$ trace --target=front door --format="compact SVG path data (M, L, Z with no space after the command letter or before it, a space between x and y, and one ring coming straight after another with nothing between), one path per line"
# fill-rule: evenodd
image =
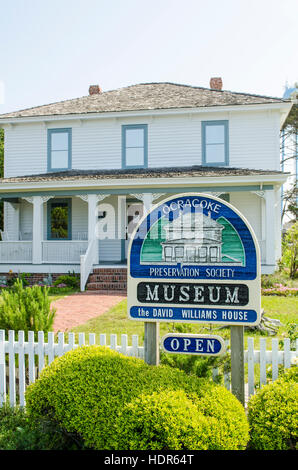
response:
M126 227L125 234L126 234L124 242L125 244L125 260L127 260L127 254L128 246L130 238L134 231L140 219L142 218L143 214L143 204L141 203L136 202L134 203L127 203L126 208Z

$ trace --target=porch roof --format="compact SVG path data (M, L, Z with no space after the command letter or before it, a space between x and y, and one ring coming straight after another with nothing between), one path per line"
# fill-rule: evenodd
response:
M237 168L192 166L194 167L160 168L137 169L127 170L120 169L116 170L73 170L56 173L52 173L6 178L0 179L0 200L38 195L65 196L88 194L126 195L134 193L168 193L195 192L199 191L204 192L216 192L227 193L235 191L262 191L282 187L290 174L279 171L241 169Z
M172 178L175 177L182 178L195 177L204 178L209 177L213 178L224 177L251 176L258 176L262 175L267 176L273 175L278 177L278 175L287 177L288 174L281 171L249 169L245 168L217 167L196 165L196 166L171 167L130 169L114 169L92 170L80 170L78 169L41 174L4 178L0 179L0 184L11 183L18 183L66 181L97 180L116 179Z

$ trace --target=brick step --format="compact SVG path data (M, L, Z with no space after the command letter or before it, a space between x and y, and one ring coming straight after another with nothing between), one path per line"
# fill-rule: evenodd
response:
M127 268L120 268L116 267L114 268L94 268L93 270L93 274L127 274Z
M105 275L99 274L91 274L89 277L89 282L116 282L120 281L125 282L127 279L127 275L113 274L103 274Z
M103 290L87 290L81 293L81 294L88 295L116 295L123 296L124 299L126 296L126 290L107 290L101 289Z
M127 283L125 282L115 282L117 283L111 282L106 282L102 283L96 282L88 282L87 286L87 290L121 290L126 291L127 287Z

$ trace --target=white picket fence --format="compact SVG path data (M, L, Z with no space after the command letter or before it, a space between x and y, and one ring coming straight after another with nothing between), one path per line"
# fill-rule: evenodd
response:
M86 333L78 333L78 342L75 341L76 337L74 333L58 333L57 343L53 332L48 333L46 343L44 332L38 332L38 340L34 341L34 332L28 332L28 341L25 341L24 331L17 332L17 339L14 331L9 331L7 339L4 330L0 330L0 408L8 400L10 405L14 407L17 403L21 406L25 406L25 391L28 384L35 382L41 370L53 361L55 357L60 356L73 349L86 344ZM287 369L297 360L298 340L296 342L296 350L291 350L289 338L284 339L284 350L279 350L279 339L272 339L271 350L266 350L267 344L267 338L260 338L260 350L254 350L254 338L248 338L248 349L245 353L245 362L248 368L248 384L246 384L246 399L255 392L256 386L265 385L270 367L273 381L277 379L280 365ZM142 358L144 357L144 347L139 345L138 335L132 335L130 346L128 342L127 334L122 334L119 345L116 333L111 335L109 345L105 334L96 335L90 332L88 339L88 344L93 345L97 344L106 346L125 355ZM224 383L227 389L230 389L230 374L226 373L224 377ZM255 384L255 368L259 366L260 384ZM214 379L219 372L215 368L213 374Z

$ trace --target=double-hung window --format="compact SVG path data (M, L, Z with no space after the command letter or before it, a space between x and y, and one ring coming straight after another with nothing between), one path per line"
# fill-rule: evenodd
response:
M47 202L47 217L48 221L47 238L49 240L69 240L72 238L71 223L71 198L65 199L54 198Z
M202 121L202 161L203 165L218 166L227 166L229 163L229 137L228 120L223 120L221 121Z
M71 128L60 128L58 129L48 129L48 171L58 171L71 169L72 138Z
M146 168L148 165L148 132L147 125L122 125L122 168Z

